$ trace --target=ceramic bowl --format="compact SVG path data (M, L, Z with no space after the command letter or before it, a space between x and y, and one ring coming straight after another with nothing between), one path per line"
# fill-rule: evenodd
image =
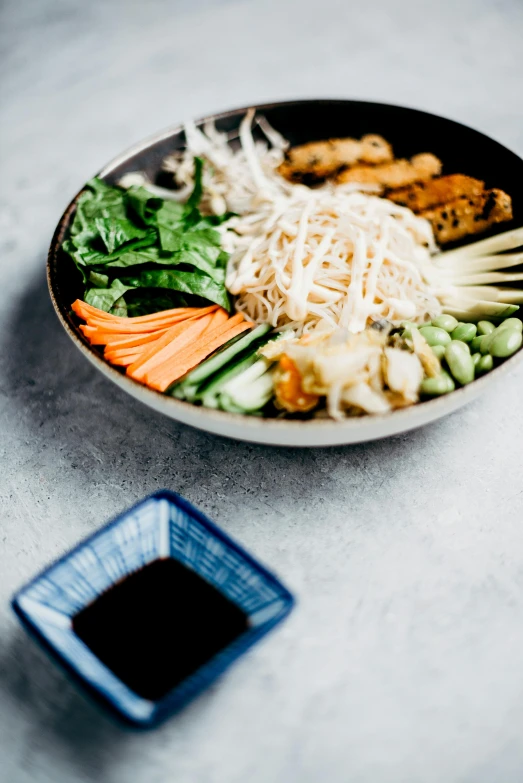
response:
M354 418L341 422L324 419L304 421L260 418L233 414L198 407L148 389L129 378L103 360L98 350L86 342L70 309L71 302L82 295L81 282L73 264L60 248L74 214L77 196L66 209L53 236L48 259L48 280L52 301L62 325L78 347L97 369L132 396L169 417L206 431L242 440L284 446L324 446L363 442L407 431L433 421L459 408L476 397L510 370L523 356L520 352L488 374L446 396L383 415ZM499 233L523 224L523 160L497 142L477 131L448 119L412 109L383 104L344 100L303 100L257 106L273 126L295 145L318 139L380 133L392 143L397 157L407 157L422 151L431 151L444 162L444 172L462 172L486 181L486 185L501 188L513 196L514 220L497 226L490 234ZM142 170L154 181L158 180L163 159L172 151L185 145L182 127L177 126L158 133L120 155L102 169L99 176L114 184L126 172ZM247 110L243 108L212 116L220 130L234 131Z
M13 600L13 608L24 625L56 660L99 701L124 720L141 727L151 727L177 711L205 688L264 635L287 616L294 603L292 595L272 574L193 506L174 493L164 490L148 497L112 521L47 568L17 593ZM177 560L210 583L247 615L247 630L158 701L150 701L137 695L94 655L73 631L71 618L118 581L157 559L170 557Z

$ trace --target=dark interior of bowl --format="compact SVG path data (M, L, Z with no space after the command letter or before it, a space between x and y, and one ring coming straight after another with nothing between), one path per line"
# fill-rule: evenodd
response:
M453 121L417 110L382 104L345 100L307 100L264 105L257 108L273 126L294 145L316 140L347 136L359 137L368 133L379 133L392 143L396 157L408 157L421 152L432 152L443 161L443 173L463 173L485 181L487 187L501 188L512 197L514 217L512 222L499 224L481 238L523 225L523 160L497 142L477 131ZM49 255L49 278L51 290L61 314L76 332L79 338L87 345L70 313L70 304L83 294L81 280L70 258L59 250L74 214L74 200L64 213L53 238ZM108 169L104 179L114 184L124 173L142 170L153 180L165 185L165 177L160 176L162 161L171 151L184 147L184 132L180 128L157 140L153 140ZM224 131L236 131L246 108L223 113L214 117L218 129ZM468 241L474 241L479 237L471 237Z

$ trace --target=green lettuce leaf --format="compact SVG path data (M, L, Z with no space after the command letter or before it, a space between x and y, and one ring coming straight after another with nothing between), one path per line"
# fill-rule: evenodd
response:
M120 282L131 288L162 288L174 290L189 294L193 294L213 302L223 307L229 311L231 307L231 303L224 285L217 283L209 276L198 271L190 272L171 270L144 270L134 277L122 277Z
M106 311L121 314L150 313L191 302L200 305L210 300L230 310L230 301L225 286L225 269L228 257L221 247L221 236L214 228L232 215L203 217L198 208L202 193L203 160L195 158L195 185L186 204L158 198L142 187L125 191L96 178L90 181L79 198L69 236L63 244L63 250L71 256L83 279L85 286L85 301Z
M109 285L109 278L107 275L91 270L89 273L88 278L89 282L95 287L102 288L107 288Z
M119 248L131 241L137 239L144 240L147 236L148 232L137 227L130 220L126 219L110 217L96 217L94 223L97 231L109 254L113 253ZM152 235L152 241L154 242L156 236Z
M124 296L121 296L114 304L110 311L111 314L120 317L128 317L128 308Z
M157 225L157 213L162 207L164 203L162 199L152 195L145 187L131 187L125 194L126 203L130 208L141 220L145 225Z
M119 280L114 280L109 288L89 288L84 297L87 303L104 311L109 312L114 305L122 296L126 291L130 290L133 286L124 284Z

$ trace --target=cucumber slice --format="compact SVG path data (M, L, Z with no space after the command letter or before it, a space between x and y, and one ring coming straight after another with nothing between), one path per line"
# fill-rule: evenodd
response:
M223 393L234 394L237 390L241 390L251 383L255 383L263 374L267 372L270 367L272 362L264 358L258 358L254 364L242 373L236 376L222 387Z
M251 414L261 410L269 401L273 395L274 385L273 379L274 371L263 368L257 368L255 364L254 366L233 381L235 382L227 385L227 389L222 392L220 396L220 407L225 410L232 412L241 412ZM264 371L254 380L252 379L253 371L256 367L257 372ZM238 383L249 375L251 376L246 383Z
M194 401L201 401L204 406L209 407L219 407L218 401L221 392L226 384L235 377L243 372L258 361L258 357L256 351L253 352L231 367L226 367L212 378L208 384L198 388L198 390L194 397Z
M443 308L444 312L465 321L476 321L485 318L505 318L514 314L520 307L506 302L497 302L486 300L478 300L462 298L449 298L443 300Z
M257 340L267 334L273 328L268 324L261 324L226 347L203 362L185 377L180 385L186 385L190 386L197 385L208 379L211 375L219 370L228 362L251 345Z

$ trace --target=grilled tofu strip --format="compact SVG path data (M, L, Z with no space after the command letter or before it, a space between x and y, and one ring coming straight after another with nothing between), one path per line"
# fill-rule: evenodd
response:
M481 195L484 190L484 182L462 174L452 174L425 181L392 191L386 194L387 198L400 205L405 206L417 213L443 205L462 197L472 198Z
M498 189L492 189L470 198L462 197L434 209L422 211L421 216L429 220L432 224L435 237L437 243L443 244L461 239L469 235L480 233L497 223L511 220L513 216L511 199L509 195Z
M429 153L424 153L413 156L410 161L406 159L398 159L386 164L371 166L366 165L356 166L341 172L337 178L337 183L345 183L349 182L378 184L385 190L400 188L416 183L431 179L441 173L441 161L435 156Z
M288 152L285 161L279 166L279 172L287 179L293 181L300 181L305 177L314 180L321 180L334 174L344 167L352 166L357 163L378 164L393 160L392 146L381 136L372 134L363 136L361 140L350 138L331 139L326 141L313 142L292 148Z

